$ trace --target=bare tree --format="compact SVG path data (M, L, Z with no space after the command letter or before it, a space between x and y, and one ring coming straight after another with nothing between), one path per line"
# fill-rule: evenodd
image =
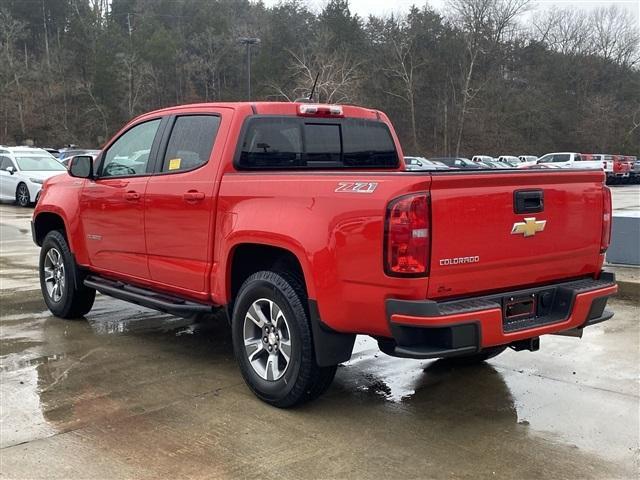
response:
M516 18L527 10L531 4L531 0L448 0L448 5L452 19L464 33L466 52L461 68L461 85L460 90L461 104L459 108L456 149L456 156L459 155L466 117L469 109L469 105L480 91L482 87L473 88L474 73L480 57L491 54L499 45L507 35L512 33L516 26Z
M621 8L615 5L595 9L590 16L592 29L594 53L621 66L627 67L637 65L640 60L640 30L637 19L630 10Z
M346 51L328 49L327 35L322 33L311 47L298 53L292 50L287 50L293 59L289 69L294 83L291 94L287 94L282 86L271 84L271 89L275 91L277 95L283 97L289 101L307 96L317 77L316 94L318 101L329 103L353 103L357 96L361 79L360 68L362 63L352 59Z
M15 43L25 37L26 33L25 28L25 24L11 17L7 12L0 10L0 69L2 81L2 90L3 96L6 95L7 102L11 102L13 97L17 106L20 129L22 135L26 134L26 128L24 116L24 96L21 84L21 79L26 73L27 54L25 45L25 66L17 61L17 54L14 48Z
M590 25L589 24L590 20L587 12L583 10L567 9L551 9L535 17L533 21L532 32L533 38L547 45L552 49L566 55L583 55L590 54L593 50L593 43Z
M203 33L196 35L191 43L192 47L197 52L191 56L190 68L193 76L199 80L203 85L205 90L205 101L219 98L221 94L221 86L219 82L221 65L222 61L232 48L229 42L223 35L217 33L211 28L207 28Z
M399 80L401 86L401 90L397 92L390 90L385 90L385 93L400 99L408 105L409 109L412 140L415 151L419 150L417 134L415 94L416 96L416 70L422 65L416 61L412 43L409 39L401 40L397 38L393 38L390 43L392 48L391 54L388 58L388 65L384 70L389 77Z
M144 62L139 57L135 52L130 52L126 53L121 53L117 55L118 63L121 68L121 72L126 84L126 111L128 118L132 118L135 114L150 86L152 78L151 73L151 68Z

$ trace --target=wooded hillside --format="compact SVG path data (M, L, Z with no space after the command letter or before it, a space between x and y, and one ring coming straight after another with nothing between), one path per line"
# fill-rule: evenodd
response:
M246 50L238 38L255 36L262 41L252 49L253 100L292 100L308 93L316 74L320 73L316 98L323 102L352 103L380 108L389 114L398 131L406 154L536 154L567 150L640 155L640 62L638 21L627 11L613 7L588 11L554 10L523 15L530 6L528 0L450 0L445 15L424 6L412 8L404 17L361 18L351 12L347 0L330 0L321 12L314 13L300 0L285 1L273 8L241 0L0 0L0 144L17 144L32 138L38 145L55 146L70 143L98 147L134 115L160 107L200 101L233 101L246 99Z

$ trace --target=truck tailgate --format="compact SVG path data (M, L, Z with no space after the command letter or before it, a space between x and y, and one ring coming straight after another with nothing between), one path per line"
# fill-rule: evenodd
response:
M599 171L573 171L486 172L464 172L432 175L431 189L432 235L431 265L428 298L460 297L578 277L596 273L601 267L600 249L603 217L603 173ZM536 213L516 213L516 193L521 202L518 207L535 210L535 200L541 196L542 204Z

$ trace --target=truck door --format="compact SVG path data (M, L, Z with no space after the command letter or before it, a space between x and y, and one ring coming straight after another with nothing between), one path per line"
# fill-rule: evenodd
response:
M157 159L156 172L147 185L145 218L146 228L146 243L149 256L149 272L152 280L184 291L204 294L209 289L206 281L213 257L213 223L215 219L217 174L227 129L220 112L208 110L204 113L196 112L171 117L162 142L163 146Z
M97 178L86 182L81 195L81 205L80 216L88 252L92 266L101 270L142 279L149 279L144 231L144 199L147 183L152 171L153 162L149 161L156 155L161 123L162 119L158 118L137 124L124 133L104 151L97 173Z

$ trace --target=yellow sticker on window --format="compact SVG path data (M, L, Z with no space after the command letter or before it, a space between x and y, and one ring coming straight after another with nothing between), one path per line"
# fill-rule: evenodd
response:
M168 169L169 171L174 170L180 169L181 162L181 158L175 158L169 160L169 164Z

